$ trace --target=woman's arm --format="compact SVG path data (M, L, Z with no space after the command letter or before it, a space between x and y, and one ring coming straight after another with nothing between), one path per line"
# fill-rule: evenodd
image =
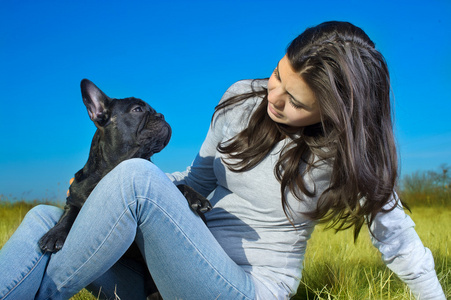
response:
M434 267L434 260L431 252L428 248L424 247L414 228L415 224L411 219L404 211L402 207L398 206L390 212L377 214L371 227L374 236L371 236L373 245L381 252L384 263L404 281L409 287L417 299L445 299L445 295L439 282ZM392 208L395 202L393 198L384 208Z
M240 116L238 112L239 108L233 109L234 108L221 111L215 114L206 137L197 156L189 167L183 172L176 172L167 175L176 185L185 184L193 188L202 195L206 197L217 187L217 180L214 171L214 161L219 158L216 157L217 152L216 148L218 144L223 141L225 136L230 136L225 132L231 128L230 124L236 118ZM221 99L220 103L233 96L251 91L252 80L243 80L235 83L225 92Z

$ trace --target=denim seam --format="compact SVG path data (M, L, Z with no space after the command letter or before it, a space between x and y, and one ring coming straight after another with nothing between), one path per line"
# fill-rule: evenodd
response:
M109 232L102 241L97 248L87 260L75 270L71 276L64 281L57 287L57 291L59 291L61 287L64 287L69 281L73 279L80 270L80 269L86 265L99 250L105 243L106 241L111 235L119 222L129 209L132 205L136 204L136 200L126 205L128 206L125 210L121 213L116 222ZM56 292L51 295L47 298L51 298L52 296L56 294Z
M153 203L155 207L159 208L163 213L165 213L168 218L172 223L183 235L186 239L193 247L196 251L213 270L228 284L236 291L247 299L252 300L252 298L250 298L241 291L233 284L228 280L214 267L200 250L196 247L194 242L188 237L182 229L175 221L169 213L155 201L149 198L141 196L137 196L137 198L142 198L140 199L146 200ZM218 297L220 296L219 294Z
M7 292L3 298L0 299L5 299L21 284L36 268L39 263L43 258L46 254L48 252L44 252L38 259L35 263L34 265L23 277L11 290Z

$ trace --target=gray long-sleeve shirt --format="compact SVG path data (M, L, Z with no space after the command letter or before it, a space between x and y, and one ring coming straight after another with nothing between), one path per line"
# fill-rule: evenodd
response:
M302 267L306 246L316 223L301 213L314 210L318 198L330 182L331 167L324 163L307 174L304 179L308 186L317 193L314 197L305 196L303 201L296 200L292 194L288 193L287 198L295 227L290 223L282 209L280 185L274 174L274 168L282 149L286 142L282 139L261 162L249 171L239 173L230 171L221 159L223 155L216 150L217 145L230 139L246 127L250 116L262 99L255 97L246 100L215 115L207 136L197 156L190 167L183 173L178 172L168 175L176 184L185 183L209 198L213 206L213 210L206 214L207 224L213 234L231 258L247 272L252 275L256 284L257 299L286 299L295 294L301 278ZM414 224L400 207L388 213L377 215L372 228L377 239L373 240L374 245L381 251L384 262L408 284L414 293L421 293L421 299L445 299L435 273L433 259L429 250L424 247L413 228ZM250 92L252 84L255 88L266 88L267 80L243 80L232 85L223 96L222 101L234 95Z

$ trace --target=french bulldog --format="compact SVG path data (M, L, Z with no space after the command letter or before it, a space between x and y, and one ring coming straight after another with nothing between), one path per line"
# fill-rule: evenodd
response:
M81 84L81 90L82 98L91 119L97 128L92 141L88 159L84 167L75 174L74 180L70 186L63 215L55 226L40 239L39 246L43 251L56 252L61 249L72 226L81 208L92 191L100 180L109 172L121 162L127 159L136 158L150 159L152 155L161 151L169 142L171 135L171 128L162 114L158 113L148 104L142 100L134 97L119 99L110 98L93 83L87 79L82 79ZM211 209L210 202L187 185L181 185L177 187L187 199L192 208L201 214Z

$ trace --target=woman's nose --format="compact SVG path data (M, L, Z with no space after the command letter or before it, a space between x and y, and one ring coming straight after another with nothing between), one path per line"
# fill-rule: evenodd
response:
M276 107L279 108L283 107L285 103L281 94L278 90L277 88L274 89L268 92L268 101Z

